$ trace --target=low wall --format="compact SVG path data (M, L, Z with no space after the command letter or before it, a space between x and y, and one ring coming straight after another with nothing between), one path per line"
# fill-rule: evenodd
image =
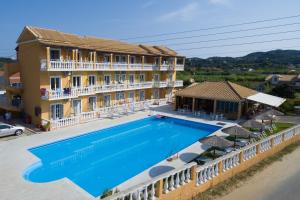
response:
M271 136L260 141L249 145L231 153L214 160L202 166L199 166L195 163L190 163L180 169L176 169L161 175L148 182L135 186L125 191L118 193L104 199L122 200L125 199L149 200L147 199L166 200L188 200L200 193L225 180L250 167L264 159L280 151L287 146L297 141L300 141L300 125L298 125Z

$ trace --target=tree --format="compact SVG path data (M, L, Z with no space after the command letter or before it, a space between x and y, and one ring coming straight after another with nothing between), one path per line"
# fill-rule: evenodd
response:
M295 98L295 90L290 86L286 84L282 84L277 86L272 89L271 94L281 97L286 98Z

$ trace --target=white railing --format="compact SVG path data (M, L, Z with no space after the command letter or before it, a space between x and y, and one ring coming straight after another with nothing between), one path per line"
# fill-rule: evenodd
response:
M213 178L213 177L218 176L219 172L219 161L215 161L207 165L201 166L196 169L197 177L196 175L197 179L196 185L198 186L204 183L205 183Z
M178 71L184 71L184 64L176 64L176 66L175 70Z
M269 137L265 139L246 146L238 150L232 152L224 156L220 157L201 166L197 166L197 164L192 162L177 169L164 173L153 179L149 181L142 183L136 185L128 189L114 194L108 197L104 198L104 200L143 199L147 200L150 199L155 199L157 196L157 191L153 189L156 183L160 181L164 184L161 192L167 195L167 193L172 191L191 181L192 168L196 167L195 171L196 175L195 182L196 186L200 186L206 182L209 181L223 173L239 165L241 162L249 160L257 155L257 147L258 145L264 149L268 149L271 144L271 139L274 139L280 136L283 138L282 135L291 131L295 133L292 136L296 135L296 131L299 132L300 130L300 125L292 128L288 130L283 131L275 135ZM243 161L239 160L242 152L243 157ZM222 170L220 171L219 165ZM146 193L146 188L148 189Z
M49 66L47 66L47 60L42 58L40 67L41 71L91 71L95 70L100 71L123 71L130 70L135 71L139 70L146 71L159 70L161 71L174 70L174 69L181 71L183 70L183 65L176 65L176 67L175 68L171 65L167 64L162 64L159 68L159 65L147 63L144 64L140 63L130 63L132 64L124 63L118 63L102 62L84 61L62 60L50 60L49 62Z
M170 87L183 87L183 80L178 80L174 81L167 81L167 86Z
M276 145L281 144L283 140L283 135L281 134L277 135L273 138L273 144Z
M50 120L51 128L54 129L69 126L94 120L107 117L118 116L135 112L143 110L148 110L151 106L153 104L154 100L146 100L144 101L135 102L129 103L124 103L124 104L107 107L98 108L93 111L87 112L83 112L75 116L54 120ZM161 102L166 102L166 100L161 98Z
M266 138L268 139L264 139L260 144L260 151L261 153L266 151L270 149L271 149L271 138Z
M291 129L287 131L282 135L284 136L284 140L287 140L290 139L292 136L293 138L294 130Z
M245 161L250 159L254 157L254 155L255 157L257 153L257 149L255 145L253 147L253 145L249 147L248 147L243 150L243 160Z
M62 89L56 90L47 90L44 95L43 94L41 98L45 100L51 100L69 98L73 98L86 95L90 95L94 94L99 93L113 92L130 90L137 89L143 89L152 88L153 83L151 81L147 81L147 82L134 83L124 84L120 84L100 85L91 86L76 88L65 88L69 90L65 93Z

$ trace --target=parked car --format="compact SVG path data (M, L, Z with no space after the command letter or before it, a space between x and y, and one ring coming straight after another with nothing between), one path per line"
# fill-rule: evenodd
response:
M25 130L25 128L21 126L15 126L7 124L1 123L0 126L0 137L4 136L13 135L21 135Z

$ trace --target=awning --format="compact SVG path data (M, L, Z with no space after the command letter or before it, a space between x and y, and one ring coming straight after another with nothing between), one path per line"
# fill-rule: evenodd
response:
M246 99L254 101L260 103L268 105L275 107L278 107L286 101L286 99L271 95L263 93L257 93L257 94L247 97Z

